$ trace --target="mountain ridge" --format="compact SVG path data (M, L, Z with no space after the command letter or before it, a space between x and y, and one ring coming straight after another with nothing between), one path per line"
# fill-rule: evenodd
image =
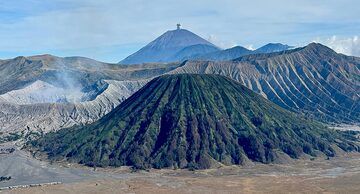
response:
M255 50L254 49L254 53L269 53L278 52L291 49L295 47L291 46L284 44L286 45L279 43L269 43L265 45Z
M188 57L187 60L205 60L222 61L231 60L240 56L248 55L253 53L254 52L241 46L236 46L231 48L217 51L212 52L203 54L199 54Z
M273 53L285 51L294 48L294 47L286 45L279 43L269 43L255 50L250 50L246 48L241 46L237 46L230 48L222 50L212 52L203 54L194 55L187 58L189 60L202 60L209 61L207 60L216 61L223 61L234 60L240 57L248 55L261 54Z
M238 81L259 94L260 94L284 108L295 111L311 115L315 114L318 118L326 121L349 122L360 123L360 111L359 95L360 87L360 58L347 56L337 53L329 48L319 44L312 43L305 47L275 53L247 55L231 61L187 61L170 73L195 73L218 74L226 76Z

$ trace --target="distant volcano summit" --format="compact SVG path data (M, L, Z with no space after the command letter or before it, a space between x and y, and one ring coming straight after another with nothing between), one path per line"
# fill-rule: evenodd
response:
M166 32L135 53L129 56L120 62L120 64L136 64L140 63L163 62L169 62L178 61L178 58L183 58L177 54L180 54L183 49L189 50L196 45L197 47L201 46L201 49L195 49L196 54L202 54L208 52L212 52L220 49L218 47L197 35L185 29L181 29L179 24L176 30L171 30Z

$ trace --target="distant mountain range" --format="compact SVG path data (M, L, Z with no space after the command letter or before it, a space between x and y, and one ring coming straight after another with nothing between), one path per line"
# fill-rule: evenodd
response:
M245 55L254 54L266 53L279 52L283 51L288 50L294 47L277 43L270 43L266 45L255 50L250 50L240 46L236 46L228 49L215 51L213 52L209 52L201 54L196 54L186 57L182 58L182 60L201 60L222 61L226 61L235 59Z
M240 46L235 46L235 47L223 50L220 50L203 54L196 54L183 59L186 60L204 60L219 61L223 61L230 60L246 55L251 54L254 52L252 51Z
M304 114L325 122L346 123L356 124L360 122L360 102L359 98L360 84L359 78L360 72L360 58L339 54L321 44L311 44L305 47L275 53L247 55L232 61L194 61L190 60L182 63L127 65L109 64L82 57L67 57L63 58L49 55L22 57L0 61L0 131L14 132L25 131L50 131L79 124L90 123L95 121L110 111L147 82L153 78L168 73L183 73L220 74L238 81L250 89L286 109ZM205 48L200 45L194 45L194 49L201 50ZM189 52L183 49L184 56ZM18 122L9 122L14 120Z
M268 44L267 44L253 51L253 53L258 53L256 54L263 53L268 53L279 52L295 48L292 46L286 45L278 43L270 43Z
M293 48L292 46L285 45L278 43L271 43L259 48L256 50L249 50L243 47L239 46L223 50L190 31L183 29L174 30L168 31L138 51L118 63L123 64L130 64L153 63L177 62L187 60L211 60L218 61L231 60L246 55L250 54L267 53L283 51Z
M298 158L305 154L315 157L322 155L333 157L336 153L335 149L341 149L345 151L360 151L359 144L347 134L330 130L318 123L303 118L281 108L233 80L217 75L202 75L181 74L160 76L154 79L97 122L90 125L61 130L55 133L50 133L30 144L36 148L47 153L50 159L61 160L65 158L69 161L94 166L104 167L109 166L132 166L139 169L148 168L183 168L202 169L217 166L221 163L226 165L237 164L243 164L248 160L265 163L281 161L287 157Z

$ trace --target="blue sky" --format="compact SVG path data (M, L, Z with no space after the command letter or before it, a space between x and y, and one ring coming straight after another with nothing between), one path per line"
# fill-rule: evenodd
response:
M360 56L360 0L271 0L253 0L249 1L239 0L184 0L180 1L162 0L41 0L0 1L0 58L10 58L21 55L27 56L46 53L61 56L84 56L107 62L117 62L146 44L166 31L175 28L176 23L181 23L184 27L224 48L240 45L250 48L255 48L270 42L279 42L297 46L302 46L314 41L325 44L342 53Z

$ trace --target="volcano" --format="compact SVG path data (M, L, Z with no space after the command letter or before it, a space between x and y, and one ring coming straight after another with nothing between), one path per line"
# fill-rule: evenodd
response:
M137 64L144 63L167 62L171 62L178 61L180 52L178 55L177 53L188 47L190 48L186 50L193 50L193 46L202 47L207 49L202 49L202 51L211 52L215 50L220 50L216 46L206 40L195 34L185 29L177 29L168 31L160 36L138 51L118 63L123 64ZM196 52L192 54L204 54L204 52Z
M217 75L178 74L161 76L154 79L100 120L90 125L64 129L54 133L49 133L39 140L32 142L32 146L48 154L50 159L61 160L66 159L71 162L77 162L91 166L132 166L138 168L163 168L167 167L182 168L210 168L220 163L228 165L233 164L243 164L248 160L264 163L270 163L279 160L283 157L299 158L303 155L332 157L336 154L335 150L339 148L346 151L360 150L356 139L337 131L331 130L316 122L307 119L281 108L231 79Z

